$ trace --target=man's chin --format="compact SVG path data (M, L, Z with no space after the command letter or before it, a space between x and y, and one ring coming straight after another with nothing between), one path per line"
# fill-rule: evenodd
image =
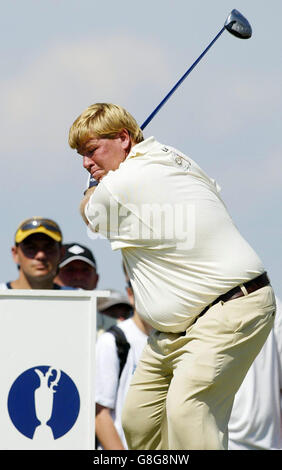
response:
M54 279L54 273L50 273L50 271L46 270L36 270L30 277L35 281L41 282L49 280Z
M68 285L76 289L90 290L92 289L89 289L88 285L84 285L81 283L80 282L77 286L75 283L70 283L72 284L65 284Z

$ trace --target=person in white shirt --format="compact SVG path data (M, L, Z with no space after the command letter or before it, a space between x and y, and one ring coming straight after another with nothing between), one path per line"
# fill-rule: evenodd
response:
M269 335L263 347L251 366L235 397L231 415L228 426L229 430L229 450L282 450L282 306L281 301L276 297L277 308L274 326Z
M96 435L99 443L97 447L107 450L120 450L127 449L127 445L122 426L121 419L123 406L130 383L147 340L151 327L141 319L134 307L134 297L130 282L127 288L128 298L133 310L133 314L130 318L118 322L118 326L122 331L129 346L125 362L121 371L120 369L121 365L117 350L117 346L114 335L110 331L102 333L98 338L96 349L96 380L95 384L96 402L96 418L95 422L96 430ZM118 300L109 298L112 307ZM105 301L109 301L106 297Z
M263 345L272 327L275 313L275 297L262 262L235 226L219 194L219 188L192 159L172 147L159 143L152 137L145 140L141 130L133 117L122 107L109 103L96 103L85 110L74 122L69 132L69 143L83 158L83 165L100 184L87 192L80 206L84 219L92 230L101 233L111 241L112 249L121 249L125 265L133 287L137 311L155 330L150 336L130 386L123 412L123 428L129 449L226 449L228 440L228 424L234 396L251 364Z

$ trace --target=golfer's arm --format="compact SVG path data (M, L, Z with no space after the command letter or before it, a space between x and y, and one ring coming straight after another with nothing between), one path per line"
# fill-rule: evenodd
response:
M80 213L87 226L89 223L85 215L85 207L89 200L91 195L92 195L95 190L97 186L93 186L86 191L84 196L80 204Z
M95 428L97 437L99 441L105 450L124 450L124 447L122 443L111 416L109 408L96 404L96 411Z

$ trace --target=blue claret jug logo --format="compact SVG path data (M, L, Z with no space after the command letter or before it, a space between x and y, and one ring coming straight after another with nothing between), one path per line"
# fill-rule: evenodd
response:
M76 421L79 413L80 405L80 400L78 390L71 378L65 373L59 369L49 366L37 366L23 372L13 383L8 396L8 407L9 415L14 425L20 433L31 439L46 441L57 439L63 436L72 428Z

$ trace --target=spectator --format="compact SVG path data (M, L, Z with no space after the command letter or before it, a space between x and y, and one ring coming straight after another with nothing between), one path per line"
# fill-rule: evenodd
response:
M282 386L282 308L281 301L276 298L277 308L274 326L267 339L262 349L251 366L241 386L236 394L229 422L229 450L282 450Z
M118 345L115 341L114 335L107 331L100 335L97 341L96 358L96 435L100 443L101 448L108 450L118 450L127 449L127 445L121 423L121 414L125 398L132 376L135 371L139 359L147 340L151 327L141 319L136 310L134 304L134 298L132 288L129 282L127 289L128 298L133 309L133 316L119 323L118 327L125 335L124 339L127 343L126 356L124 365L122 371L120 370L122 366L117 349ZM99 299L110 308L112 302L111 299ZM121 318L121 309L117 310L120 320Z
M55 280L56 283L62 286L70 286L87 290L92 290L96 288L99 278L97 271L96 261L92 252L86 247L77 243L63 244L65 250L64 255L59 265L59 270Z
M118 323L127 319L132 316L132 306L127 297L122 294L118 291L113 289L105 289L110 292L110 297L98 297L97 304L97 308L101 318L98 317L97 323L98 336L112 326L118 324Z
M11 250L14 262L18 265L19 275L16 280L7 282L0 283L0 289L61 289L61 287L54 282L59 262L63 254L62 241L62 233L60 228L56 222L50 219L39 217L33 217L23 221L19 226L15 234L15 243Z
M60 263L58 272L54 282L61 286L70 286L74 288L78 288L88 290L92 290L96 289L99 280L99 276L97 272L97 265L95 257L91 250L85 246L75 242L75 243L64 244L64 255ZM111 298L98 298L97 303L98 307L97 318L97 330L99 334L117 323L117 321L128 317L130 306L127 298L119 293L111 290ZM122 311L118 315L118 309Z

